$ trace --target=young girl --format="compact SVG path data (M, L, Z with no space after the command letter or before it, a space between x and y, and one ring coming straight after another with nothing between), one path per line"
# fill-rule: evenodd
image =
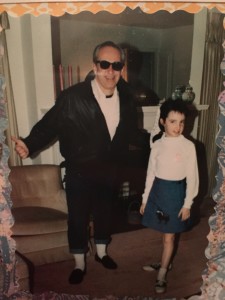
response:
M163 133L162 137L153 143L150 156L145 186L140 213L143 214L142 222L144 226L154 229L163 233L163 248L161 262L159 269L155 286L156 293L163 293L166 289L166 275L167 271L170 267L171 259L173 254L175 234L186 231L190 225L190 210L193 200L198 192L199 180L196 153L194 144L182 135L188 110L185 103L181 100L167 100L160 106L160 116L159 123Z

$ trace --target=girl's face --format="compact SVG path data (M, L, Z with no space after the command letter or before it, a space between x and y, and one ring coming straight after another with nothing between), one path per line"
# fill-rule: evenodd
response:
M185 115L179 112L174 111L170 111L165 121L164 121L161 117L160 122L164 127L165 131L165 136L168 137L178 137L183 132L184 128L185 119Z

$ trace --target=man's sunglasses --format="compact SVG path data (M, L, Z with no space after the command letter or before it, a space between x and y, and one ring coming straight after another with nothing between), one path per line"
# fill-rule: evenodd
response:
M111 68L115 71L121 71L124 65L123 63L118 61L116 62L111 63L105 60L101 60L103 61L96 61L97 64L98 62L101 68L102 69L106 70L107 69L111 66L113 67Z

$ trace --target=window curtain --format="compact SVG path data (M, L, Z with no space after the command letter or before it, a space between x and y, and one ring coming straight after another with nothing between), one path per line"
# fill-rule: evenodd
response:
M222 45L224 36L223 23L224 15L212 12L208 14L206 34L205 51L202 82L200 104L209 104L209 109L201 112L199 119L198 134L198 140L204 144L205 148L208 177L208 182L204 183L208 186L207 196L211 196L213 187L214 187L216 182L213 174L215 174L218 167L217 162L217 155L218 150L215 141L218 130L218 123L211 120L217 120L219 111L217 98L222 88L222 75L220 71L220 64L223 57L223 50Z
M1 29L0 38L0 74L4 75L5 83L5 91L6 103L5 107L6 113L8 120L8 127L5 133L6 139L6 143L10 150L8 165L12 166L17 165L21 165L21 160L14 150L14 145L11 140L11 136L15 136L18 137L18 130L16 116L14 100L11 80L8 55L5 30L9 30L9 25L8 16L6 12L5 12L0 15L0 31Z

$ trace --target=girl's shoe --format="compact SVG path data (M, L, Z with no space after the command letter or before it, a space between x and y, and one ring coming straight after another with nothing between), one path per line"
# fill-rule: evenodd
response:
M158 293L164 293L166 291L167 283L166 281L157 280L155 286L155 292Z
M146 265L143 266L143 270L151 272L152 271L156 271L160 269L161 265L160 263L154 263Z
M160 269L161 265L160 263L153 263L151 264L145 265L141 268L144 268L142 269L149 272L154 271L156 271ZM170 264L168 268L168 270L169 272L172 268L172 264Z

